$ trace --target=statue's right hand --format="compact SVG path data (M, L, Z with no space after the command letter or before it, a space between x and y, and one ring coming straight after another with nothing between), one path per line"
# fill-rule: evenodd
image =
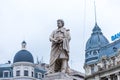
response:
M50 40L51 42L55 42L56 44L57 40L51 37L50 36Z

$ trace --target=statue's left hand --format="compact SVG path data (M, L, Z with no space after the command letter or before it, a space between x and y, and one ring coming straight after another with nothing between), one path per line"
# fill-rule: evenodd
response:
M57 41L59 42L57 43L62 43L63 41L63 39L61 39Z

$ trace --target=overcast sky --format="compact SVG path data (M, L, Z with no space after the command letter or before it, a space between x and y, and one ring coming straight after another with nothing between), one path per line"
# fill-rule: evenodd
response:
M63 19L65 22L65 27L69 29L70 29L71 36L72 38L70 44L70 58L69 63L70 67L81 72L84 72L83 66L84 64L84 60L85 48L86 42L90 36L95 23L94 14L94 0L43 0L0 0L0 64L6 63L10 59L12 63L15 55L20 49L21 51L21 43L24 39L27 43L27 50L31 52L34 58L35 63L36 61L36 57L38 56L40 61L43 56L43 60L45 63L49 63L51 42L50 44L49 40L49 36L53 30L57 28L56 21L58 19ZM120 32L120 5L120 0L96 0L97 21L99 26L102 30L103 33L107 38L111 43L111 36L119 32Z

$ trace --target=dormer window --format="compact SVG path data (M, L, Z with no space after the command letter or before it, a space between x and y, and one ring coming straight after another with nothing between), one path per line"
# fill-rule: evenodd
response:
M92 51L91 50L89 54L92 55Z
M8 78L6 77L10 77L10 72L8 71L4 71L3 73L3 77Z
M38 77L39 79L42 78L42 74L40 73L38 73Z
M116 52L117 52L117 47L113 47L113 51Z
M35 72L35 77L38 78L38 74L36 73Z
M44 76L48 74L42 74L42 78L46 77Z
M93 51L93 55L97 55L97 51Z
M35 75L36 78L41 79L42 78L42 74L39 72L38 71Z

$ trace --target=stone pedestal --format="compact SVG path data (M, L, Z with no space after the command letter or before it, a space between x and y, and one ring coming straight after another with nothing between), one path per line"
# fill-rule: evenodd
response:
M69 74L59 72L58 73L54 73L46 75L44 79L42 80L73 80L72 76L67 75Z

